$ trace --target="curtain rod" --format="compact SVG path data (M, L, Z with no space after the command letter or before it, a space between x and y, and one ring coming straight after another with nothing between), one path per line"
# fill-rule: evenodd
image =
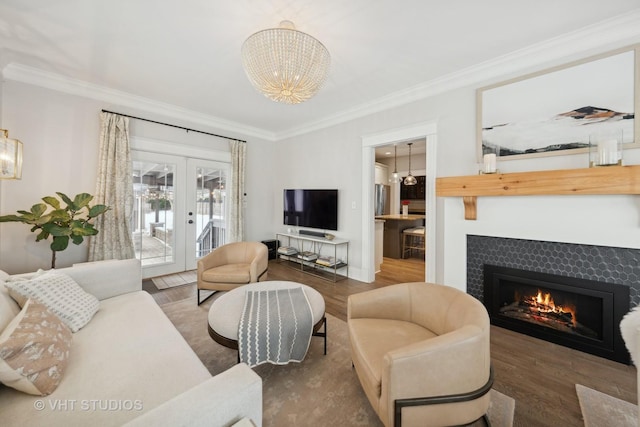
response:
M119 113L103 109L102 108L102 112L116 114L121 116L144 121L152 123L180 129L184 130L188 132L194 132L208 135L226 139L240 142L245 143L247 141L221 135L189 128L162 122L152 120L138 117Z

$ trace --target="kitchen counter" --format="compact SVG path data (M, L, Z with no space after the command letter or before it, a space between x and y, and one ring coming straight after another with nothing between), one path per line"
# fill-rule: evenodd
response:
M405 216L399 214L392 215L381 215L375 216L375 220L384 220L383 249L383 256L388 258L401 259L402 257L402 232L406 229L420 226L424 226L426 215L412 214Z
M388 214L390 215L381 215L375 216L375 219L388 220L403 220L407 221L422 220L426 219L426 215L422 215L410 214L406 216L404 216L401 214L392 214L394 215Z

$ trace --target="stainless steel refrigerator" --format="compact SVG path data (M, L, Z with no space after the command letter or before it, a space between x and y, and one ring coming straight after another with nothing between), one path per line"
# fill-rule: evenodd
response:
M386 215L390 213L390 185L376 184L374 189L375 193L374 203L375 211L376 216L382 215Z

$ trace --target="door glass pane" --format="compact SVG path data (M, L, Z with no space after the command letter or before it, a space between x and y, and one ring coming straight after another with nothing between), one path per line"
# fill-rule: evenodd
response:
M164 164L141 161L133 161L134 205L134 212L132 218L133 239L137 258L141 260L142 266L170 263L174 261L175 236L173 232L174 228L174 189L173 184L176 168L176 164Z
M195 246L196 254L196 258L202 257L210 252L217 247L225 244L226 186L226 180L225 171L217 168L203 167L198 167L196 177L196 208L195 212L196 232L196 242Z

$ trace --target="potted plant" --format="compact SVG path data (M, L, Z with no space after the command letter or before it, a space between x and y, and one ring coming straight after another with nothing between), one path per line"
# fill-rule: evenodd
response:
M89 206L93 196L87 193L81 193L75 196L73 200L63 193L57 192L57 194L66 206L62 206L60 200L52 196L42 197L43 202L33 205L29 211L19 210L16 215L8 215L0 216L0 222L20 222L34 226L30 230L37 233L36 242L52 237L52 242L50 246L52 254L51 268L55 268L56 252L66 250L70 241L77 245L81 244L85 237L98 234L98 230L94 227L93 222L95 218L109 210L108 206L100 204Z

